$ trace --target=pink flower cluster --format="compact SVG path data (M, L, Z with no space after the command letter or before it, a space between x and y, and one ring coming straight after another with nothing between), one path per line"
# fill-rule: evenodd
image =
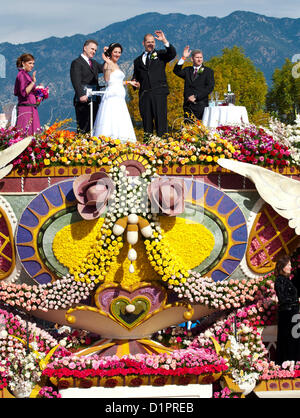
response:
M239 308L247 303L252 302L264 296L268 296L274 294L274 282L271 275L257 278L238 280L240 279L231 279L221 282L214 282L213 279L206 277L201 277L200 273L195 272L191 272L185 283L178 286L169 285L169 289L170 289L177 293L180 299L186 299L191 303L197 303L204 304L213 309L225 310L235 308Z
M35 325L34 323L30 322L26 323L21 317L0 309L1 327L1 332L2 332L0 340L0 362L1 358L5 362L6 358L9 353L13 353L17 350L24 350L24 344L19 340L27 341L27 331L28 333L29 343L34 342L37 346L37 351L47 353L50 349L58 344L57 340L48 333Z
M256 363L255 367L260 374L260 380L283 379L291 379L296 378L300 376L300 362L296 362L296 363L292 361L283 363L282 366L276 365L273 361L269 362L270 361L260 359Z
M69 277L67 277L60 280L39 286L35 285L31 286L26 284L1 283L0 288L0 299L7 304L13 307L19 307L29 311L34 311L38 309L45 311L53 309L65 309L87 298L94 286L94 283L89 284L75 281Z
M7 377L7 369L6 365L4 361L0 361L0 390L6 387L8 382Z
M256 355L261 358L265 358L267 353L266 349L262 341L260 330L257 328L269 325L274 321L276 315L277 309L275 302L271 299L261 299L255 304L239 309L234 313L229 314L225 319L222 319L214 323L213 326L203 331L195 338L190 347L213 347L213 343L210 337L213 337L221 346L225 347L229 337L235 334L239 334L239 341L244 344L251 353Z
M239 148L240 154L233 156L240 161L258 165L277 166L288 166L292 162L289 148L285 145L277 141L275 141L273 137L265 132L262 128L258 128L254 125L245 128L236 126L220 126L217 128L220 135L223 139L226 139Z
M39 398L61 398L61 394L60 394L56 391L50 386L45 386L41 388L38 395Z
M156 355L142 354L123 356L121 359L116 356L102 358L96 355L88 357L80 357L72 356L56 359L51 363L49 363L43 374L50 377L54 376L60 378L72 376L82 378L97 376L102 376L110 377L120 375L127 375L131 374L138 375L170 375L179 376L185 374L193 374L197 375L210 373L211 374L227 370L227 366L224 359L218 356L214 350L201 348L197 349L178 350L168 354L160 354Z
M221 391L217 391L215 393L214 391L213 398L239 398L240 396L236 394L233 394L229 388L228 387L224 387Z
M39 86L37 86L34 92L35 96L36 96L36 100L37 104L40 104L41 102L49 97L49 87Z

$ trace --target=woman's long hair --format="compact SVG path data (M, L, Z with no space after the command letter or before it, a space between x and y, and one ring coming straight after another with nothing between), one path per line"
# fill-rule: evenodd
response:
M276 265L274 271L275 276L277 276L281 274L283 269L291 260L291 258L287 255L283 256L276 262Z

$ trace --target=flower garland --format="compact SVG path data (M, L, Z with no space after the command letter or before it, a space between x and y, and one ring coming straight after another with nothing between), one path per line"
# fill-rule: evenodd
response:
M100 357L96 355L85 357L79 357L73 356L56 359L48 365L43 374L50 377L56 377L60 378L74 376L72 377L84 378L98 376L104 377L123 376L132 374L137 375L165 375L180 376L186 374L192 374L196 375L217 373L228 370L225 360L210 349L188 349L186 350L178 350L168 354L165 353L156 355L142 354L123 356L121 359L116 356L108 357Z
M69 275L62 279L54 282L38 286L31 286L26 284L4 283L0 283L0 297L3 302L12 307L20 307L30 311L34 311L38 309L45 311L52 309L66 309L73 305L87 299L97 283L96 276L90 276L89 274L99 271L103 278L107 273L103 266L99 270L95 270L94 264L88 264L86 260L93 260L95 257L101 261L101 253L96 251L97 247L92 247L93 258L86 259L80 267L85 266L86 268L93 267L94 269L83 272L78 271L78 281L74 280L75 276ZM211 278L203 277L198 272L189 272L189 277L177 278L171 276L167 284L169 289L175 292L180 300L191 302L205 304L208 308L224 310L241 307L247 303L252 302L264 296L272 296L274 293L274 275L268 274L262 277L248 280L235 280L231 279L223 282L214 282ZM108 269L113 258L109 259L107 252L107 259L102 256L103 264L106 259ZM181 280L179 284L172 283L172 280L177 281ZM116 246L107 247L109 251ZM101 246L98 251L103 251ZM122 244L122 241L115 241ZM110 257L117 257L115 254Z
M252 302L263 295L273 294L274 290L274 276L271 274L257 278L250 279L246 280L232 279L222 282L214 282L210 277L201 277L200 273L189 271L189 276L182 285L169 284L168 288L176 293L179 299L186 300L190 303L200 303L214 309L226 310L227 309L238 308L247 303Z
M270 121L270 131L255 127L221 126L216 129L208 129L199 121L186 125L172 135L162 138L152 136L148 144L132 143L126 143L107 137L91 137L87 135L80 135L62 128L71 120L66 119L46 128L41 134L36 134L31 144L13 163L14 167L18 167L18 172L35 172L47 166L94 166L99 167L105 165L112 166L115 159L125 154L132 153L145 157L156 167L164 166L198 164L216 164L219 158L230 158L265 166L286 166L299 163L298 128L292 129L288 126L280 127L274 127L274 121ZM0 129L0 147L3 149L22 139L22 132L12 127L5 129Z
M6 283L4 282L0 284L0 299L8 305L14 307L19 307L24 309L27 311L34 311L38 309L45 311L52 309L65 309L72 305L88 298L92 289L94 288L94 284L82 283L76 283L70 275L68 275L60 280L50 283L37 286L37 285L30 286L26 284Z

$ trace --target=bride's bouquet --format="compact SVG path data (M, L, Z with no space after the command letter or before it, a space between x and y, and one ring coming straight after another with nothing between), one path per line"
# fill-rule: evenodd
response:
M35 88L36 101L38 105L41 103L41 102L49 97L49 87L45 87L41 85L40 85Z

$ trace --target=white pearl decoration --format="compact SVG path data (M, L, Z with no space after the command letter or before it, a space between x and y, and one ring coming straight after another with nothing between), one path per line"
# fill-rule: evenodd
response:
M127 313L133 313L135 310L135 306L131 304L128 304L125 309Z

